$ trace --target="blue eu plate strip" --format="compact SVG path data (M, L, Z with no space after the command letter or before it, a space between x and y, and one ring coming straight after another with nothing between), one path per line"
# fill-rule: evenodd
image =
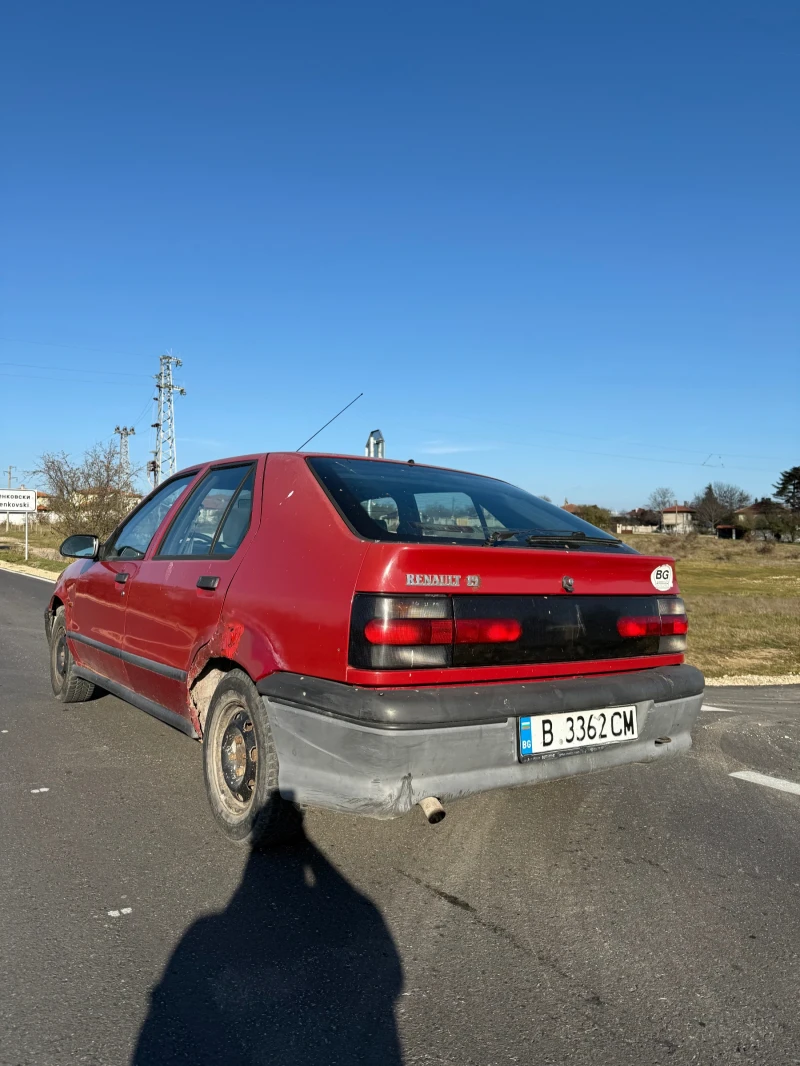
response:
M521 756L532 755L532 741L531 720L530 716L519 718L519 748Z

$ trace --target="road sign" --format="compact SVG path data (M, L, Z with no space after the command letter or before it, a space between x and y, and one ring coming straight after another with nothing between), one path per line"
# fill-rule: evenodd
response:
M12 489L0 489L0 513L35 513L37 509L36 496L36 490Z

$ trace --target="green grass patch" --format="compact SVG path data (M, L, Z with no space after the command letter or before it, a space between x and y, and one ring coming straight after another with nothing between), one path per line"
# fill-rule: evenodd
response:
M0 550L0 562L7 562L12 564L32 567L57 574L61 573L72 561L71 559L52 560L30 555L26 562L24 552L13 550L9 551Z

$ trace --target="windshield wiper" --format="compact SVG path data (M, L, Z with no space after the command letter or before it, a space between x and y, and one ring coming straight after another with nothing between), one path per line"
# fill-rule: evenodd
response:
M525 536L525 543L530 546L534 546L538 543L551 543L558 542L568 544L621 544L621 540L611 537L592 537L581 531L550 531L533 528L534 529L515 529L495 530L488 536L484 542L487 546L495 546L516 536Z
M511 529L495 530L485 539L484 544L490 546L494 546L515 536L526 534L532 535L541 532L533 527L528 529Z
M610 537L591 537L581 531L566 531L562 532L533 533L526 537L526 542L529 546L541 542L554 542L586 544L618 544L622 543L621 539Z

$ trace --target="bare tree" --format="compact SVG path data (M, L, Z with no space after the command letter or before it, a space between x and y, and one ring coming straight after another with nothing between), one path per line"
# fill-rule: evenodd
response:
M675 492L670 488L666 487L659 487L652 492L648 500L649 507L654 511L658 512L660 516L660 523L663 527L663 521L664 511L676 502Z
M120 462L119 452L114 443L99 443L88 449L78 462L63 452L49 452L39 456L38 467L31 475L37 477L50 498L51 511L58 517L59 530L66 536L76 533L92 533L104 540L140 498L134 487L134 480L140 471L124 468Z
M746 491L735 485L728 483L718 482L714 482L712 487L715 495L718 501L727 508L728 514L732 516L735 512L751 503L751 497Z
M706 486L702 493L697 494L693 502L698 523L713 530L720 523L733 522L735 518L735 511L749 503L751 498L743 489L731 484L720 482L715 482Z

